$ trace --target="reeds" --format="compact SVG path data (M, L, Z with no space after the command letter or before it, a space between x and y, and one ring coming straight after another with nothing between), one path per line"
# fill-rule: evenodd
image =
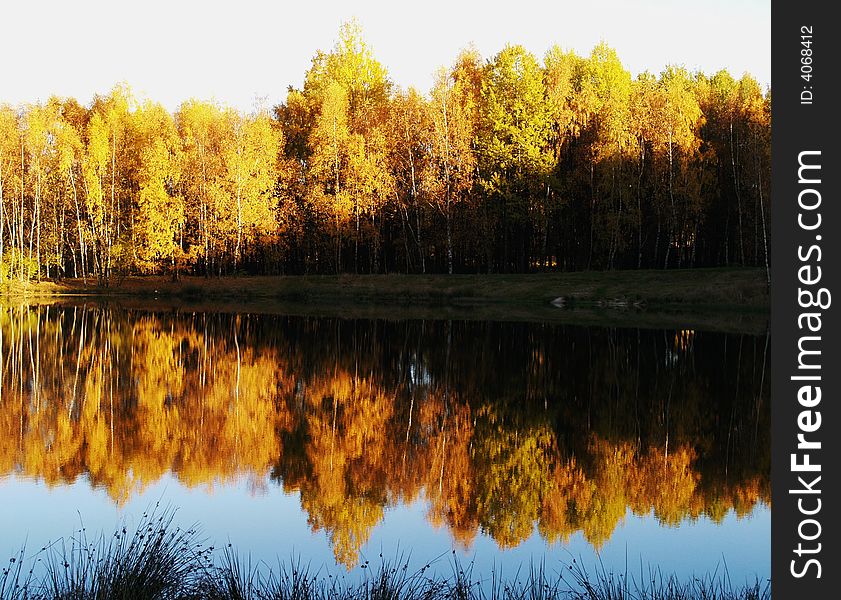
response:
M770 583L733 586L726 571L684 581L653 568L634 577L610 572L600 565L591 573L573 559L569 565L558 565L558 572L548 572L545 564L533 565L506 578L497 568L485 575L474 573L474 563L463 564L453 551L449 558L450 574L444 569L432 570L432 562L412 570L409 555L399 553L393 560L379 555L379 565L364 564L361 579L332 573L324 568L315 569L297 557L271 568L263 564L256 565L237 554L230 544L219 552L203 543L198 528L181 529L173 524L174 510L145 513L134 531L122 527L112 535L89 540L83 527L69 538L46 546L27 559L25 550L21 550L0 573L0 600L168 600L172 599L245 600L655 600L770 600Z
M770 580L763 584L756 580L751 584L739 585L733 584L724 566L723 573L715 572L699 577L682 580L673 575L666 576L657 568L645 568L641 566L637 575L633 575L626 572L618 574L607 571L601 563L591 572L574 560L567 568L571 580L566 599L575 600L770 600L771 596Z

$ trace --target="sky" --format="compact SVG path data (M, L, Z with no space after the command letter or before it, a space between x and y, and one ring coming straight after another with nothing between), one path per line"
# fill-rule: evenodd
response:
M586 56L600 40L615 48L623 64L633 75L646 70L657 73L670 63L711 74L725 67L737 78L747 71L765 87L770 85L771 0L541 0L476 1L424 0L417 2L298 0L291 2L244 0L226 2L185 0L138 0L131 2L96 0L0 0L0 103L18 104L45 100L52 95L71 96L87 105L96 93L106 93L118 82L127 82L138 97L159 101L171 111L188 98L211 100L246 111L283 102L288 86L300 87L316 51L333 49L341 23L355 17L375 55L398 86L429 90L438 67L451 65L460 50L472 43L487 60L508 44L521 44L540 59L553 44Z

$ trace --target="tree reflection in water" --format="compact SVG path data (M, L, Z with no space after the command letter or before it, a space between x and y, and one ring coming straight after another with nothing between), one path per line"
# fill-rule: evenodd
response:
M537 529L549 544L580 531L597 548L605 542L630 508L636 515L653 512L664 526L705 515L717 523L730 511L746 516L758 503L770 504L770 440L766 337L702 332L617 329L526 323L450 321L380 321L240 314L154 312L95 306L21 306L0 310L0 475L12 473L61 486L84 476L119 504L171 471L186 486L219 486L245 476L264 486L268 476L289 492L297 492L312 530L327 530L337 561L351 566L387 507L424 498L432 526L446 526L465 547L483 530L502 547L514 547Z

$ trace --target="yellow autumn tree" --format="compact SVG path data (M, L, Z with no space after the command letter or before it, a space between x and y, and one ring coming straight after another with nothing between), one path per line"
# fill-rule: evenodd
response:
M153 271L163 268L169 269L173 277L177 277L176 262L181 250L180 235L185 216L182 198L176 193L180 172L180 143L172 116L160 105L146 102L134 115L138 133L136 138L139 148L137 215L135 219L135 253L144 270Z
M214 265L219 266L220 261L222 226L220 219L228 204L227 174L225 164L225 149L231 137L229 129L230 121L222 109L214 103L192 100L182 104L175 117L181 144L181 173L179 189L184 199L185 209L184 233L191 246L183 249L189 253L191 262L202 269L207 276L211 273Z
M274 193L279 167L279 151L282 141L281 134L272 124L269 116L265 111L249 117L244 117L233 111L227 111L232 137L224 153L227 183L232 205L229 220L235 228L232 234L234 238L233 261L235 270L242 259L243 245L275 232L277 226Z
M447 272L453 274L453 245L452 224L454 207L466 201L468 193L474 184L476 158L473 148L476 134L478 110L478 91L475 82L464 72L472 67L476 68L479 61L477 54L468 51L461 55L455 67L450 70L439 70L431 94L429 109L431 124L428 141L429 147L429 158L423 173L423 187L426 197L445 219Z
M22 251L23 235L21 230L22 224L17 215L22 208L17 201L23 196L19 192L22 186L22 144L17 114L12 107L4 104L0 106L0 282L17 275L23 277L23 271L15 268L17 262L15 258Z

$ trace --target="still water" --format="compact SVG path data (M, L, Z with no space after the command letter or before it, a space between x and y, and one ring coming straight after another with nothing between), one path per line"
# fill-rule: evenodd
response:
M2 307L0 320L0 552L39 546L79 529L111 531L121 521L131 525L154 503L176 507L178 523L199 523L209 544L228 544L270 565L295 555L330 570L355 572L364 561L405 552L421 563L452 552L479 571L509 570L543 560L551 572L573 559L619 571L650 564L682 577L726 569L734 583L770 576L770 434L766 337L685 330L642 330L508 322L363 320L266 315L139 310L83 304Z

